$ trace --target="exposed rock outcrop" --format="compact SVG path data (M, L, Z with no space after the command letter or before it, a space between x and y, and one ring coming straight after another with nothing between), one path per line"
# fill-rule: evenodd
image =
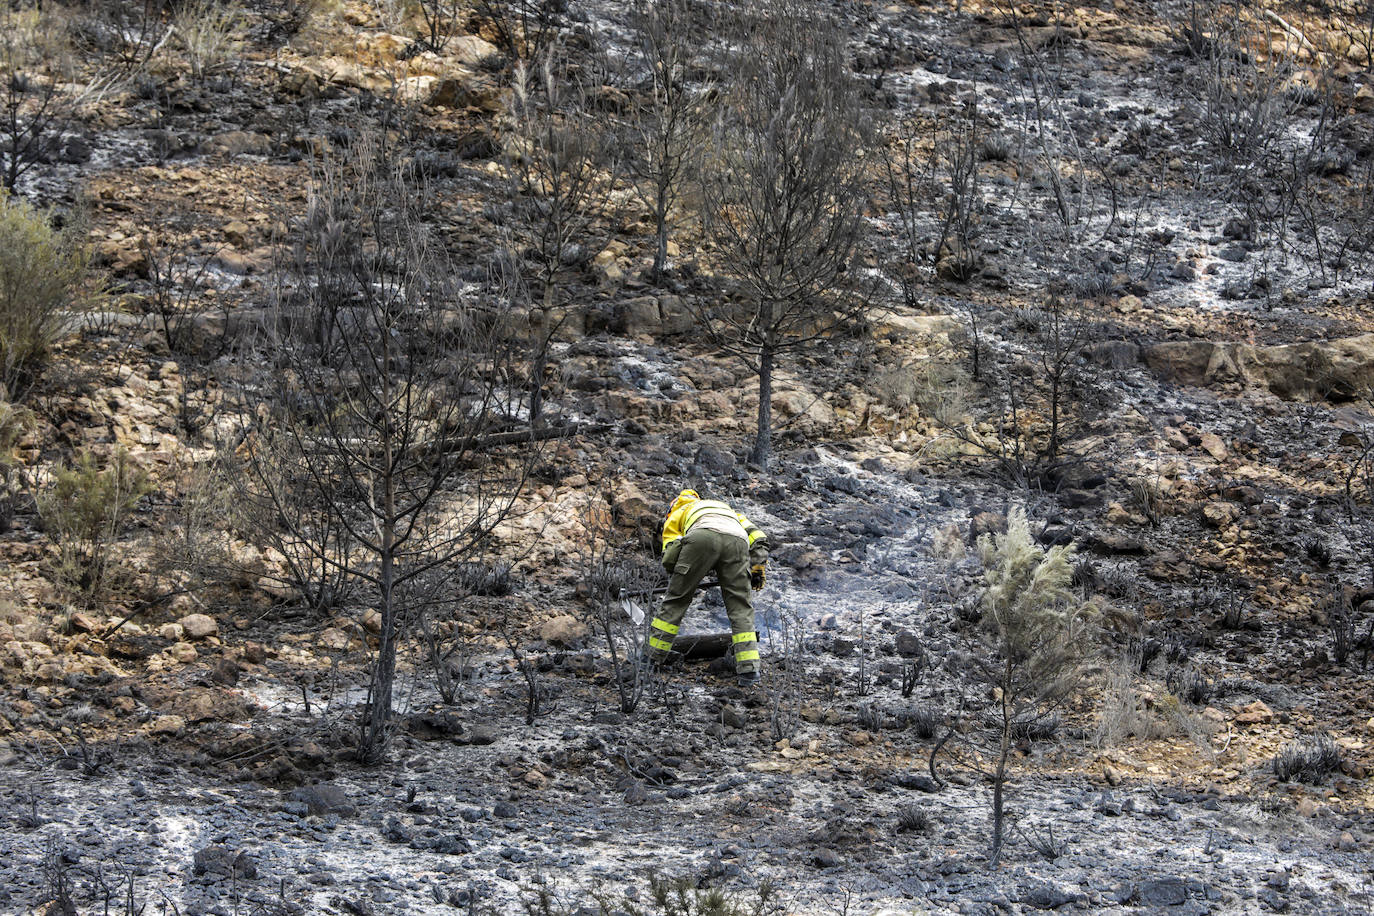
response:
M1296 400L1315 399L1348 401L1374 388L1374 333L1339 339L1261 347L1239 342L1216 342L1197 340L1163 342L1147 348L1144 353L1145 362L1152 370L1173 383L1198 387L1229 384L1262 387L1283 398Z

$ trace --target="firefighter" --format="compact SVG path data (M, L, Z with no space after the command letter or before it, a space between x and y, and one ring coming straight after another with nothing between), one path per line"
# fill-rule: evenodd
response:
M760 681L760 660L750 591L764 588L768 545L765 533L724 502L701 499L695 490L684 488L673 503L663 527L661 562L671 575L667 592L651 627L648 656L651 663L665 660L698 586L708 572L716 572L731 626L737 679L741 686L750 686Z

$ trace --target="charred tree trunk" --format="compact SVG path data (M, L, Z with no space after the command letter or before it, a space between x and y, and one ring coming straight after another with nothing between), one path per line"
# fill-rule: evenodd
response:
M1001 733L999 737L998 756L993 778L993 835L990 865L995 868L999 862L1004 840L1004 789L1011 744L1013 713L1010 703L1012 668L1011 661L1006 661L1003 670L1004 677L1001 704Z
M667 248L667 210L669 205L668 196L669 188L666 182L661 180L658 185L655 205L656 239L655 257L652 269L652 275L657 278L662 276L666 266Z
M382 490L379 551L380 571L378 586L381 620L379 648L370 688L366 720L359 744L359 759L368 764L379 762L385 755L389 743L392 713L392 700L395 671L397 627L395 601L395 584L397 541L396 444L391 437L392 425L387 423L384 428L380 486ZM394 408L391 344L384 333L381 350L381 364L387 371L381 377L381 403Z
M766 344L760 350L759 371L759 399L755 442L750 458L751 462L767 471L772 456L771 437L771 403L774 354L772 347Z
M389 742L392 713L392 702L396 656L396 612L394 598L394 563L389 551L382 558L380 591L381 601L381 630L378 654L369 691L367 715L359 745L359 760L367 764L377 763L384 757ZM388 542L393 541L388 531L383 539Z

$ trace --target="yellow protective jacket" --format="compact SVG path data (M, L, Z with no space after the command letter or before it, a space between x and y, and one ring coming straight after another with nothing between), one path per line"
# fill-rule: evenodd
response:
M767 535L743 514L735 511L727 504L720 501L699 499L694 491L685 490L675 501L663 526L662 544L664 564L670 566L669 557L675 558L676 550L675 545L697 522L711 515L728 517L738 522L748 538L751 566L765 563L768 555Z

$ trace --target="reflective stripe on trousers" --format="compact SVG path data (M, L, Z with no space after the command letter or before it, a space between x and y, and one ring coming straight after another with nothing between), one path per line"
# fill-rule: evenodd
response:
M754 672L758 670L760 657L757 640L757 634L752 631L734 633L732 640L737 672L742 673Z
M648 641L651 649L664 654L668 653L672 648L673 637L679 632L680 626L676 625L655 617L652 622L651 626L654 631L650 636Z
M748 565L748 543L742 538L698 527L690 530L680 540L681 547L673 567L668 591L651 627L649 645L651 656L661 658L671 649L673 637L696 593L698 585L707 572L716 572L732 631L737 635L734 640L736 670L741 673L757 671L759 664L757 638L755 633Z

